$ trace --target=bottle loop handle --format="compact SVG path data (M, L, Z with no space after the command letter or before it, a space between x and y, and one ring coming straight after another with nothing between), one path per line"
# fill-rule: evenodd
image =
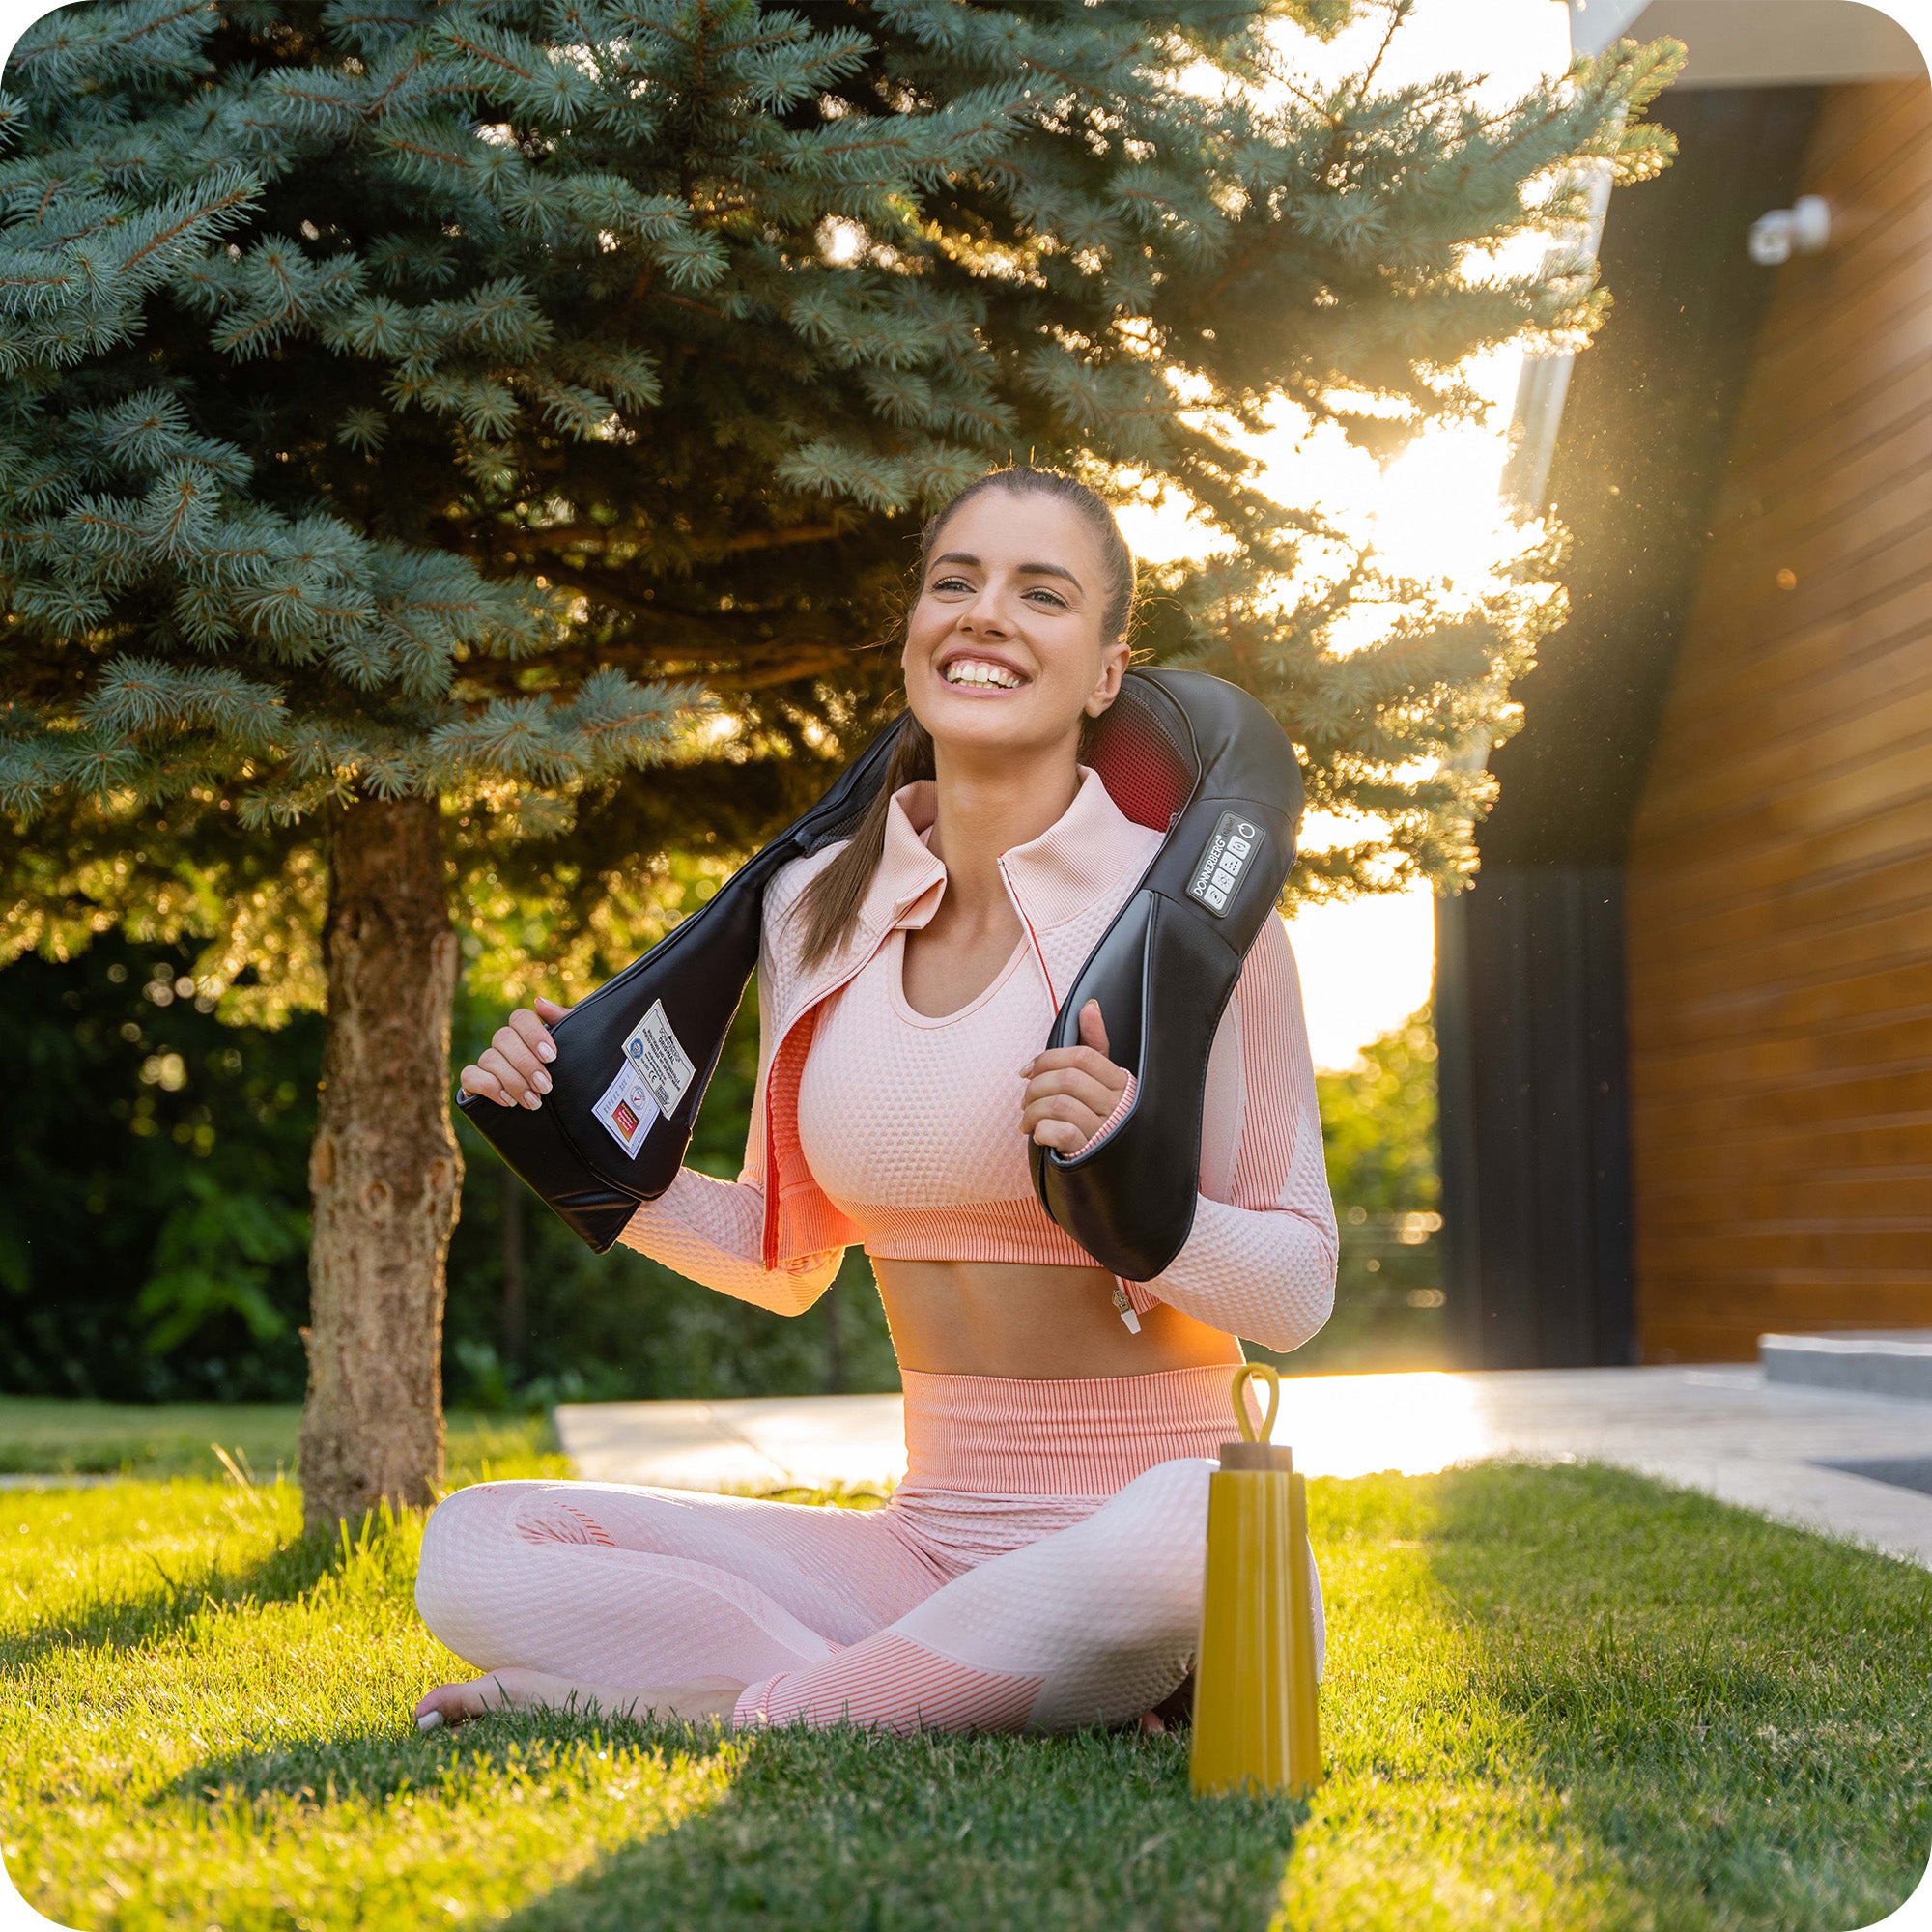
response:
M1241 1436L1247 1442L1268 1443L1280 1402L1280 1385L1278 1372L1269 1364L1245 1361L1234 1376L1231 1386L1231 1399ZM1263 1379L1268 1387L1265 1411L1257 1435L1244 1398L1245 1385L1252 1379Z

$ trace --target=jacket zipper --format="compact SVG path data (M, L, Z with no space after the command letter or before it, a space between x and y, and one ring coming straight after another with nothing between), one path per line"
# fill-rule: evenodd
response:
M1047 988L1051 1004L1057 1015L1060 1002L1044 954L1034 926L1008 870L1005 854L1001 854L996 861L1009 898L1020 918Z

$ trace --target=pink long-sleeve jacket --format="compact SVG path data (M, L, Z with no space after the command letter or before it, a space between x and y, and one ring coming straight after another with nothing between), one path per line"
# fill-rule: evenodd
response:
M946 1093L897 1091L867 1061L868 1101L855 1133L937 1142L946 1204L931 1203L925 1247L906 1235L926 1201L890 1202L891 1240L869 1227L865 1207L832 1200L807 1164L799 1124L800 1086L822 1016L862 973L878 973L895 933L925 925L946 888L945 867L924 844L934 810L933 785L923 781L895 794L882 858L844 944L808 968L792 911L804 887L841 848L833 847L782 868L768 887L758 978L761 1047L744 1167L736 1183L683 1168L664 1196L639 1208L622 1240L699 1282L779 1313L800 1314L824 1293L851 1242L887 1254L932 1253L944 1259L1092 1262L1045 1217L1025 1179L1015 1070L987 1043L972 1074L1012 1093L1012 1136L988 1154L985 1135L944 1145L954 1113ZM1137 1310L1160 1301L1276 1350L1296 1348L1323 1323L1332 1306L1337 1243L1297 976L1283 922L1270 917L1251 951L1214 1039L1207 1078L1196 1220L1181 1253L1154 1281L1122 1284ZM1038 1002L1037 1047L1065 988L1159 848L1160 836L1124 816L1094 773L1086 770L1069 810L1041 836L1002 855L999 867L1025 933L1022 961ZM868 1042L849 1025L827 1028L822 1050L864 1055ZM960 1212L958 1180L985 1170L984 1197ZM973 1034L963 1023L959 1038L971 1057Z

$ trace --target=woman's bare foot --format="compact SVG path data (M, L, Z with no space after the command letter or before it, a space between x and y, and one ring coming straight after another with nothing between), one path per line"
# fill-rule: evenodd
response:
M499 1708L524 1708L532 1702L565 1702L571 1687L566 1679L520 1667L508 1667L471 1680L441 1685L417 1701L412 1713L420 1728L452 1727Z
M595 1709L606 1717L669 1717L687 1719L721 1719L728 1723L743 1683L723 1678L707 1678L675 1685L628 1689L579 1684L564 1677L511 1665L475 1679L438 1687L418 1701L412 1712L420 1730L453 1726L498 1709L542 1707L561 1711L574 1706L581 1714Z

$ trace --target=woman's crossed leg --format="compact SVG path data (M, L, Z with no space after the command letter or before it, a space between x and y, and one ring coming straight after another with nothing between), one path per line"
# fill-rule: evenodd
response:
M828 1509L721 1495L595 1483L521 1480L480 1484L455 1492L438 1506L426 1526L415 1594L425 1623L449 1648L492 1676L431 1692L416 1709L454 1722L499 1703L560 1702L569 1690L612 1709L617 1692L706 1690L643 1700L654 1709L705 1716L748 1682L777 1669L816 1661L867 1634L925 1597L943 1580L876 1513Z
M1182 1679L1199 1633L1208 1462L1182 1458L1149 1469L1079 1522L949 1578L902 1531L895 1511L858 1512L610 1485L507 1481L456 1492L431 1516L415 1594L425 1621L449 1647L497 1679L435 1691L417 1708L454 1721L501 1701L559 1703L575 1688L584 1702L687 1716L729 1713L741 1723L854 1721L904 1734L921 1729L1060 1729L1132 1719L1170 1694Z

